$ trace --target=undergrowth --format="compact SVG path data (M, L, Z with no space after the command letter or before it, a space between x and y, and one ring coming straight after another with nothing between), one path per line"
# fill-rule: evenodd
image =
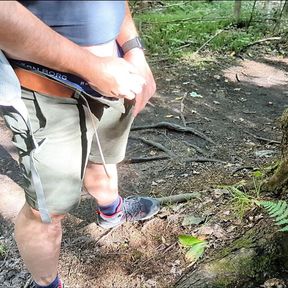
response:
M264 178L264 173L258 170L252 173L252 177L254 188L249 191L245 191L245 182L240 182L234 185L226 186L226 188L230 193L232 197L231 200L233 204L234 211L242 218L246 212L250 209L255 206L262 207L274 221L275 225L282 227L278 231L288 232L288 205L286 201L280 200L272 201L263 199L260 194L261 190L261 183Z
M145 42L148 52L156 56L170 56L173 58L181 57L188 53L195 52L207 41L211 40L202 50L209 49L209 51L228 52L236 52L240 51L249 44L264 37L268 37L278 35L284 32L287 19L281 19L282 25L276 27L275 21L266 20L268 15L264 15L261 8L262 3L257 4L253 11L253 1L242 1L241 17L240 21L236 22L233 15L234 1L167 1L160 1L164 5L157 6L147 9L135 9L135 13L134 17L139 30ZM253 13L251 18L252 9Z

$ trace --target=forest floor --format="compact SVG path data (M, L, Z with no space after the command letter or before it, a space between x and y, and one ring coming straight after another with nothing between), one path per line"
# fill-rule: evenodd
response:
M127 150L127 159L164 156L168 159L137 163L126 162L119 165L120 177L120 187L123 195L147 195L158 197L190 193L194 193L195 198L190 201L179 204L165 205L157 216L150 220L139 223L127 223L111 230L103 230L95 224L94 204L91 198L83 194L80 206L65 218L63 226L64 230L59 272L68 288L128 288L145 287L169 288L192 266L185 258L185 249L178 244L178 235L185 234L204 237L209 243L202 259L209 259L215 249L219 249L240 236L246 228L250 227L266 215L263 211L249 218L249 211L241 217L237 204L225 186L234 184L244 179L251 179L251 172L261 169L270 163L280 155L279 145L276 141L281 141L281 132L277 122L288 102L288 59L269 55L257 56L246 55L245 59L228 57L214 58L210 57L185 59L176 64L170 64L164 61L153 63L158 88L158 92L146 109L135 121L134 126L150 125L162 122L172 123L192 128L203 134L197 134L154 127L132 131ZM19 256L13 236L13 225L10 221L23 203L23 193L15 182L19 183L20 176L15 152L11 145L9 133L1 119L0 126L0 178L1 182L0 203L1 218L0 229L0 288L29 287L30 277ZM162 144L170 151L164 152L155 147L143 142L139 137Z

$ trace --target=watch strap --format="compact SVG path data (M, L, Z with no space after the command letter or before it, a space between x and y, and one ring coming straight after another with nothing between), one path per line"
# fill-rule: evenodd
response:
M141 38L137 36L137 37L134 38L127 41L123 44L121 48L122 48L123 53L125 54L129 51L134 48L139 48L144 50L143 42L142 42Z

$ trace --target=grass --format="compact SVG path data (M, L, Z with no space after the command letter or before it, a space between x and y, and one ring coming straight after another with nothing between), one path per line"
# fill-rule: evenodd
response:
M134 17L139 30L145 42L148 51L155 56L163 55L177 57L181 57L186 54L197 51L203 44L214 36L219 30L223 30L204 47L213 51L226 52L239 51L248 44L261 38L271 36L274 27L273 23L265 21L260 7L256 6L251 25L247 28L250 18L253 5L253 1L242 1L241 17L240 22L236 25L233 13L234 5L234 1L214 1L210 2L204 1L162 1L165 6L151 8L135 14Z
M7 250L5 246L4 245L0 243L0 258L1 258L5 255Z

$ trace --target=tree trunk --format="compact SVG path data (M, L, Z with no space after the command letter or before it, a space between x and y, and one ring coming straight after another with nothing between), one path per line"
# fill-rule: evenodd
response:
M273 277L288 267L288 245L287 237L285 233L276 232L272 224L262 220L244 234L241 238L237 239L228 246L217 252L213 258L205 261L205 255L202 262L184 275L176 283L174 288L239 288L251 288L258 287L269 277Z
M280 123L282 131L282 142L281 144L282 156L279 163L278 167L273 175L265 181L264 182L261 188L262 191L272 192L275 194L284 194L288 189L288 109L286 109L283 113L280 119Z
M285 2L283 8L283 14L284 16L288 16L288 0L285 0Z
M239 24L241 12L241 4L242 4L241 0L235 0L234 7L234 16L237 24L238 22Z

